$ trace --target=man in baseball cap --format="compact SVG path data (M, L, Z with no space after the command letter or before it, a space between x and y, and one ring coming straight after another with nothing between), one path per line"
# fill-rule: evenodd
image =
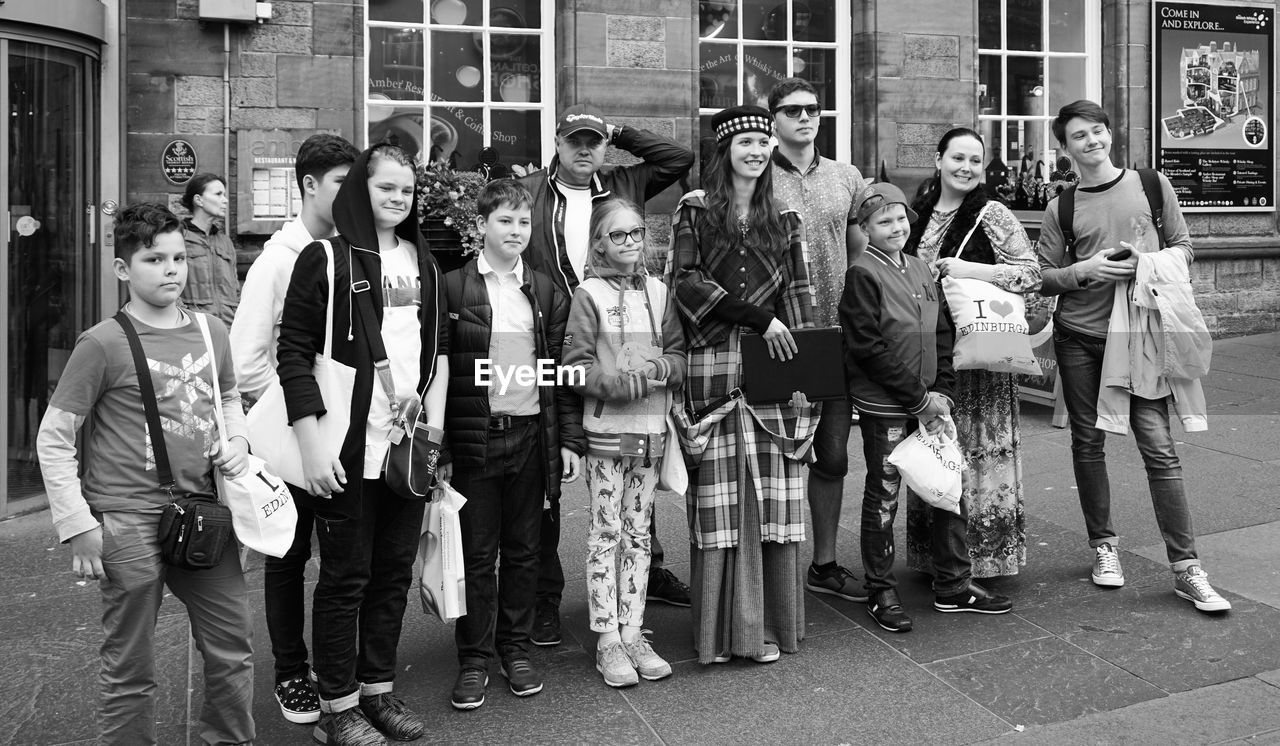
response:
M568 108L562 113L557 123L556 133L557 137L564 137L582 131L594 132L602 138L608 138L610 133L602 112L589 104L579 104Z

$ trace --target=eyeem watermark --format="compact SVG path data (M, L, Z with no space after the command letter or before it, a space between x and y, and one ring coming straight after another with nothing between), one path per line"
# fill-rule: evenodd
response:
M559 366L551 359L538 359L535 365L500 365L488 358L476 360L474 371L474 382L477 387L489 388L497 381L497 395L505 395L508 389L513 383L519 388L562 386L578 386L585 385L586 377L586 369L579 365Z

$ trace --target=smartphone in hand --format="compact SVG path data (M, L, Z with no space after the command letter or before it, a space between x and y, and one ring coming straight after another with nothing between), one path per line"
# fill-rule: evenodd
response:
M1133 253L1131 249L1127 248L1122 248L1107 256L1108 261L1116 261L1116 262L1129 260Z

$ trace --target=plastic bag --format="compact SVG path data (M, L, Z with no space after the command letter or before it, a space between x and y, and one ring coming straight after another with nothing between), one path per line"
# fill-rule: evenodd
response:
M956 443L956 429L953 421L949 416L944 418L944 429L936 435L930 435L922 426L898 444L888 458L888 462L894 465L909 488L931 506L943 509L959 515L962 490L962 476L966 466L964 459Z
M465 572L459 512L467 500L447 482L443 482L435 489L432 501L426 506L418 552L422 567L419 583L420 596L424 612L447 622L466 615Z

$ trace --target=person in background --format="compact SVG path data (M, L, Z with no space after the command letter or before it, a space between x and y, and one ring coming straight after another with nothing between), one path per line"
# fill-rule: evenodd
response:
M207 313L220 319L228 327L232 324L239 301L239 287L236 249L224 225L220 228L214 220L227 220L229 199L223 178L211 173L198 173L187 184L180 203L192 214L182 223L187 253L188 281L182 295L182 301L186 308Z

